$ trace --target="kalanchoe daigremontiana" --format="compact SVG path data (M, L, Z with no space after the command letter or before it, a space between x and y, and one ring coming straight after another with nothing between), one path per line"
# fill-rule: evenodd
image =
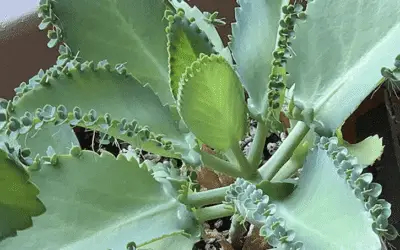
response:
M373 178L371 173L363 173L363 169L368 166L359 164L356 158L349 154L348 148L338 145L338 139L335 137L329 138L321 137L317 143L317 147L326 151L328 155L333 161L338 173L348 184L353 191L355 196L362 202L364 207L373 221L374 221L372 225L374 232L392 241L397 235L397 231L393 226L388 224L388 219L391 213L390 210L391 205L386 201L378 198L382 191L382 187L380 184L372 182Z
M300 241L295 241L295 234L293 231L285 229L285 225L284 220L275 217L276 206L270 203L268 195L263 194L263 191L259 189L253 184L240 178L238 178L235 183L231 185L229 190L227 191L226 200L227 203L235 207L235 212L242 216L242 220L246 220L260 228L260 235L264 237L271 246L284 249L302 249L303 245Z
M381 70L381 73L384 78L384 80L380 82L382 83L387 83L387 86L388 84L390 89L398 98L397 93L399 91L400 85L400 55L398 55L395 60L394 64L394 68L392 69L385 67L384 66Z
M226 48L213 25L224 25L224 19L215 12L203 12L181 0L41 0L38 10L41 21L39 28L47 31L49 48L58 46L60 54L54 66L39 72L15 89L15 97L10 100L0 99L0 249L125 249L188 250L201 238L204 222L233 215L229 240L236 243L241 223L247 221L257 228L267 244L278 249L363 249L379 250L382 242L396 238L398 232L389 222L391 205L379 197L383 188L364 170L379 158L383 151L382 140L376 135L356 144L351 144L342 139L340 127L361 102L380 85L387 82L396 90L399 83L400 55L400 1L392 0L371 3L367 0L341 2L316 0L301 4L284 0L237 0L231 40ZM194 173L205 167L224 175L237 178L235 184L201 192ZM104 148L96 152L82 148L72 127L82 127L100 135L94 142L123 144L114 156ZM278 132L285 135L280 144L265 147L273 154L269 160L263 154L267 135ZM283 131L282 112L290 119L288 131Z

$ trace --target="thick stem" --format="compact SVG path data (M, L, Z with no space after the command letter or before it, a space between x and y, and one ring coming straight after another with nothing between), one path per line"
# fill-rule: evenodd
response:
M232 220L231 225L229 231L229 236L228 240L234 248L235 249L241 249L242 245L241 238L243 237L247 230L246 228L241 222L240 216L237 214L236 214L232 216Z
M310 146L310 142L306 141L296 149L292 156L282 167L276 174L272 179L272 181L281 181L290 177L300 168L303 166L305 160Z
M217 157L205 152L201 152L200 155L201 153L202 160L205 166L209 168L218 172L224 173L230 176L235 177L242 177L242 174L240 170L234 165Z
M255 171L252 169L249 162L245 156L239 145L239 143L236 143L231 149L236 159L239 164L239 168L241 173L242 173L242 176L246 178L246 179L253 175Z
M302 140L308 132L310 128L302 121L298 121L297 123L286 139L283 142L276 152L273 155L259 170L260 174L264 180L271 180L274 176L279 170L290 158L295 150L301 142Z
M276 174L272 179L273 182L276 182L281 181L290 177L302 166L302 163L299 162L292 159L289 159Z
M229 188L229 186L225 187L223 187L209 190L195 193L189 194L185 202L185 204L194 206L199 207L206 205L221 203L225 198L226 193Z
M268 129L267 125L261 122L258 122L257 125L255 136L253 141L251 144L250 151L248 157L248 159L252 168L253 168L255 172L257 170L261 160L266 139L268 135Z
M198 209L194 212L197 218L200 223L210 220L212 220L229 216L231 216L235 213L232 207L228 205L223 204L219 204L219 205L212 206Z

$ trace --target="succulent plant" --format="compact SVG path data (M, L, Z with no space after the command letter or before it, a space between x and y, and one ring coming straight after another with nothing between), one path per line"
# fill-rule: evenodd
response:
M232 231L245 220L254 225L268 244L278 249L381 249L381 241L396 239L398 232L389 222L391 205L379 197L383 188L364 170L379 158L383 151L382 139L372 136L357 144L350 144L341 137L341 126L362 101L383 83L387 82L395 88L400 80L399 48L400 40L400 1L394 0L377 2L344 0L340 2L316 0L303 4L281 0L239 0L228 48L224 45L214 25L225 25L224 19L213 13L203 12L181 0L41 0L38 11L41 21L39 28L47 32L49 38L48 47L59 47L59 56L53 67L43 70L15 89L15 97L11 100L0 99L0 249L190 249L201 238L204 221L230 216L236 217L231 226ZM99 152L81 148L73 127L80 127L101 133L100 143L124 142L127 146L115 156L103 149ZM236 182L229 186L203 191L198 190L195 176L187 172L206 168L236 178ZM262 153L269 133L279 133L283 142L268 147L273 155L264 163ZM250 119L257 123L253 139L244 153L239 143L249 131ZM280 118L284 112L292 127L286 129ZM141 150L160 157L155 160L140 156Z

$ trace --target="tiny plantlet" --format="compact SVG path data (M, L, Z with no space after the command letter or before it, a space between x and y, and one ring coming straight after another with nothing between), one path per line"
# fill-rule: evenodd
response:
M49 36L48 47L59 49L59 57L53 66L38 73L15 89L15 97L11 100L0 99L0 249L55 250L120 249L189 250L204 237L204 222L231 216L229 243L235 242L235 234L250 224L270 248L291 250L384 249L398 234L394 226L390 225L391 205L380 197L382 188L365 169L379 159L383 152L382 139L374 135L356 144L347 143L341 136L341 125L376 88L386 82L395 93L400 83L400 0L379 1L359 0L291 2L284 0L238 0L229 45L224 45L214 26L226 24L217 12L203 12L182 0L41 0L37 10L42 21L38 27ZM231 178L232 182L213 189L201 190L196 174L204 169ZM100 144L117 145L119 153L113 154L106 147L96 150L94 133L91 147L83 148L74 132L76 127L98 132ZM273 133L281 136L279 143L267 143L266 138ZM250 124L257 124L251 140L244 139L251 129ZM290 120L290 128L280 121L283 114ZM263 153L266 145L272 156L266 160Z

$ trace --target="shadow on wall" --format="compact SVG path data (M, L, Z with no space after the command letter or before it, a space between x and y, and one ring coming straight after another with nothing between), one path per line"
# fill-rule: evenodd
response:
M37 74L40 68L46 69L54 65L58 54L57 49L49 49L47 46L48 39L45 32L43 32L38 29L38 25L41 21L34 15L25 18L14 24L7 26L5 30L0 30L0 77L0 98L12 98L14 95L14 88L18 86L21 82L27 81L33 76Z

